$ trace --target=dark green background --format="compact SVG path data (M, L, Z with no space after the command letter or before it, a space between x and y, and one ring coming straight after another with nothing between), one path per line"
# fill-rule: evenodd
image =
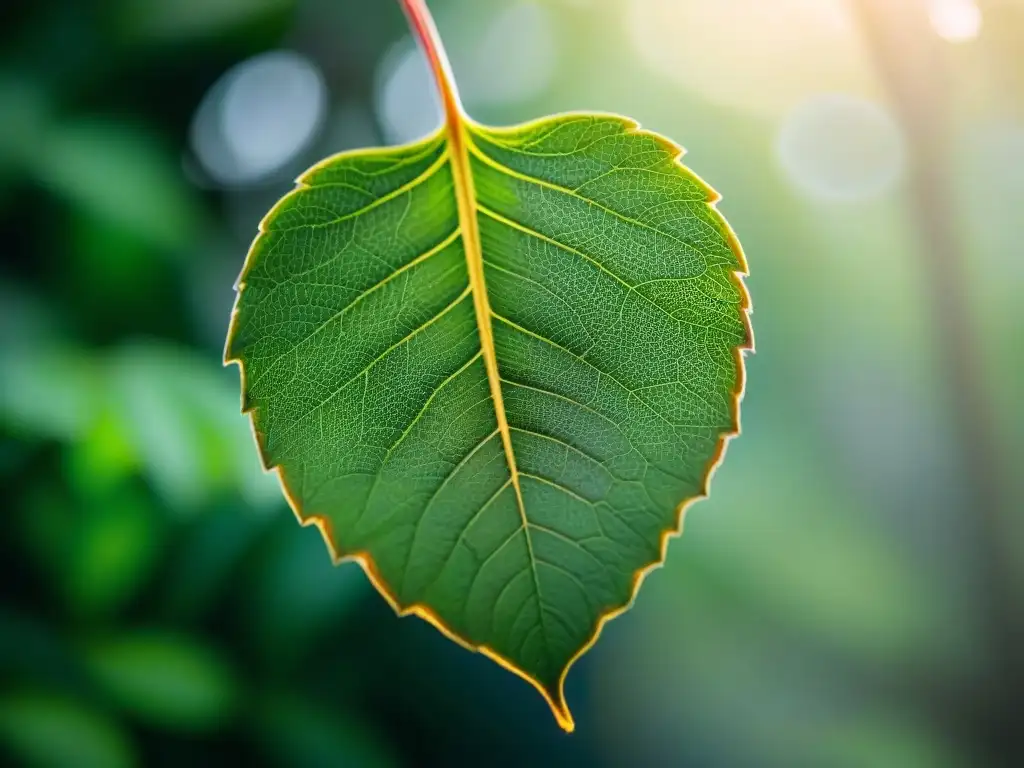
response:
M903 133L909 163L891 185L838 200L806 192L778 158L777 141L792 109L745 85L768 76L806 98L850 85L841 79L802 85L831 62L787 57L743 23L752 2L735 2L735 34L760 41L756 59L708 61L708 81L738 87L698 90L677 72L653 69L630 32L641 0L537 0L547 13L551 63L526 42L521 58L551 66L545 86L514 99L466 99L476 119L504 125L568 108L626 112L688 147L688 163L726 196L721 208L741 236L751 265L758 355L751 357L743 427L713 485L713 498L694 507L664 569L649 578L633 611L608 626L600 643L574 669L566 686L578 732L564 736L535 690L489 661L463 651L417 619L397 620L354 565L333 568L315 530L298 528L271 478L261 475L239 399L237 371L219 364L236 276L258 220L302 168L331 152L390 136L373 105L388 51L408 33L395 3L346 0L39 0L0 7L0 443L0 764L61 766L202 765L443 765L944 766L1013 764L1020 753L1020 623L1024 555L1019 468L1024 457L1022 263L1024 172L1024 5L1018 0L979 2L985 22L979 39L955 46L912 24L898 51L908 67L922 44L939 63L911 81L921 92L937 86L944 99L939 138L911 124ZM189 126L204 95L232 65L279 47L300 52L322 71L331 108L313 143L264 180L226 187L205 176L193 152ZM963 403L949 373L949 330L934 318L953 309L933 292L930 220L913 183L914 162L941 156L955 255L965 267L954 285L970 316L968 365L981 383L980 402ZM507 3L435 0L435 10L459 72L460 58ZM808 174L848 176L863 139L825 132ZM876 49L866 44L853 62L865 84L856 94L889 109ZM996 458L980 469L964 413L979 414ZM799 30L807 3L778 0L779 19ZM680 28L649 46L683 46L702 31ZM978 492L979 474L995 478L991 501ZM855 47L863 31L854 24L844 33ZM688 9L720 0L677 0Z

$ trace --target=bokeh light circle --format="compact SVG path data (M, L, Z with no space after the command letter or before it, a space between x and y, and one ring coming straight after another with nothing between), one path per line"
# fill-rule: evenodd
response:
M264 53L240 63L227 72L211 87L198 108L192 123L191 140L194 153L202 168L214 181L227 185L244 185L263 180L286 166L308 147L322 125L327 105L327 90L319 69L305 57L295 52L282 50Z
M422 53L410 38L397 43L384 57L378 71L375 99L375 108L386 142L393 144L406 143L425 136L433 131L440 125L442 118L441 108L431 73Z
M792 110L784 122L778 136L776 149L779 161L791 182L807 196L826 201L852 201L872 199L884 193L901 177L905 168L905 147L902 132L890 114L880 106L870 101L847 94L821 94L807 100Z

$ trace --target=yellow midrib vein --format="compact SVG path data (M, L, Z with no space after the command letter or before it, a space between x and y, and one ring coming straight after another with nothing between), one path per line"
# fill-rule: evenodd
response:
M419 38L442 100L459 222L466 255L469 289L472 294L480 344L497 424L517 502L526 544L531 573L537 597L539 627L546 639L546 632L538 571L520 481L520 477L505 408L492 326L492 312L486 286L482 246L477 215L476 191L470 161L471 140L465 115L460 104L450 65L433 22L422 0L402 0L415 34ZM548 700L561 724L568 730L573 730L572 719L560 690L556 698L534 678L510 662L503 662L535 684Z
M477 215L476 191L470 161L471 140L467 128L468 119L461 106L450 64L436 27L423 0L401 0L414 34L418 38L439 92L444 116L444 128L448 141L459 223L466 255L469 289L472 295L481 348L497 423L518 505L539 598L539 588L532 545L530 538L517 465L503 399L492 326L492 312L486 286L482 247Z
M476 192L470 164L468 146L469 139L464 121L454 120L449 116L448 132L450 145L450 155L460 228L464 245L469 283L473 300L481 348L497 423L524 527L527 522L518 469L503 398L492 325L492 312L486 285L482 247L477 216ZM532 544L527 536L530 559L533 560Z
M539 621L543 625L543 608L540 604L540 585L515 453L505 408L492 325L493 314L486 285L482 246L479 228L476 193L470 158L471 139L468 132L467 119L461 107L449 66L432 25L426 32L426 51L442 100L459 224L465 251L469 288L472 296L481 349L497 424L516 499L538 602Z

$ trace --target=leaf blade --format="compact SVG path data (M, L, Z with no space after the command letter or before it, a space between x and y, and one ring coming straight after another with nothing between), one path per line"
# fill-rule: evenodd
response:
M502 131L466 123L465 150L472 181L473 220L460 215L454 153L442 133L402 149L339 155L315 167L266 219L243 272L226 357L242 366L244 398L266 466L276 468L299 519L321 528L336 560L356 559L397 613L420 615L461 645L481 652L538 687L567 731L574 725L562 689L568 669L596 640L604 623L629 607L645 574L662 562L669 536L678 531L685 506L707 494L707 483L738 423L738 405L744 386L742 352L751 346L748 297L739 275L747 268L735 236L714 208L718 195L679 163L680 148L623 117L567 114ZM275 301L283 304L284 328L258 324ZM466 223L478 230L479 277L471 277L473 242ZM334 334L334 345L308 344L315 333ZM372 176L396 168L404 175L386 183Z

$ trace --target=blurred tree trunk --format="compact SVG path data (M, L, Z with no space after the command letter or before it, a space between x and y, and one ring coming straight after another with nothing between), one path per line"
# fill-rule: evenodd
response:
M978 574L977 595L986 620L986 675L977 691L954 703L958 714L993 761L1023 766L1020 701L1024 687L1024 640L1007 519L1010 512L997 419L984 375L985 366L968 300L968 268L954 193L950 134L951 86L943 42L930 27L926 0L850 0L877 68L908 139L912 206L921 246L921 281L928 293L934 337L938 340L942 382L961 454L959 458L968 506L964 510L972 536L969 553Z

